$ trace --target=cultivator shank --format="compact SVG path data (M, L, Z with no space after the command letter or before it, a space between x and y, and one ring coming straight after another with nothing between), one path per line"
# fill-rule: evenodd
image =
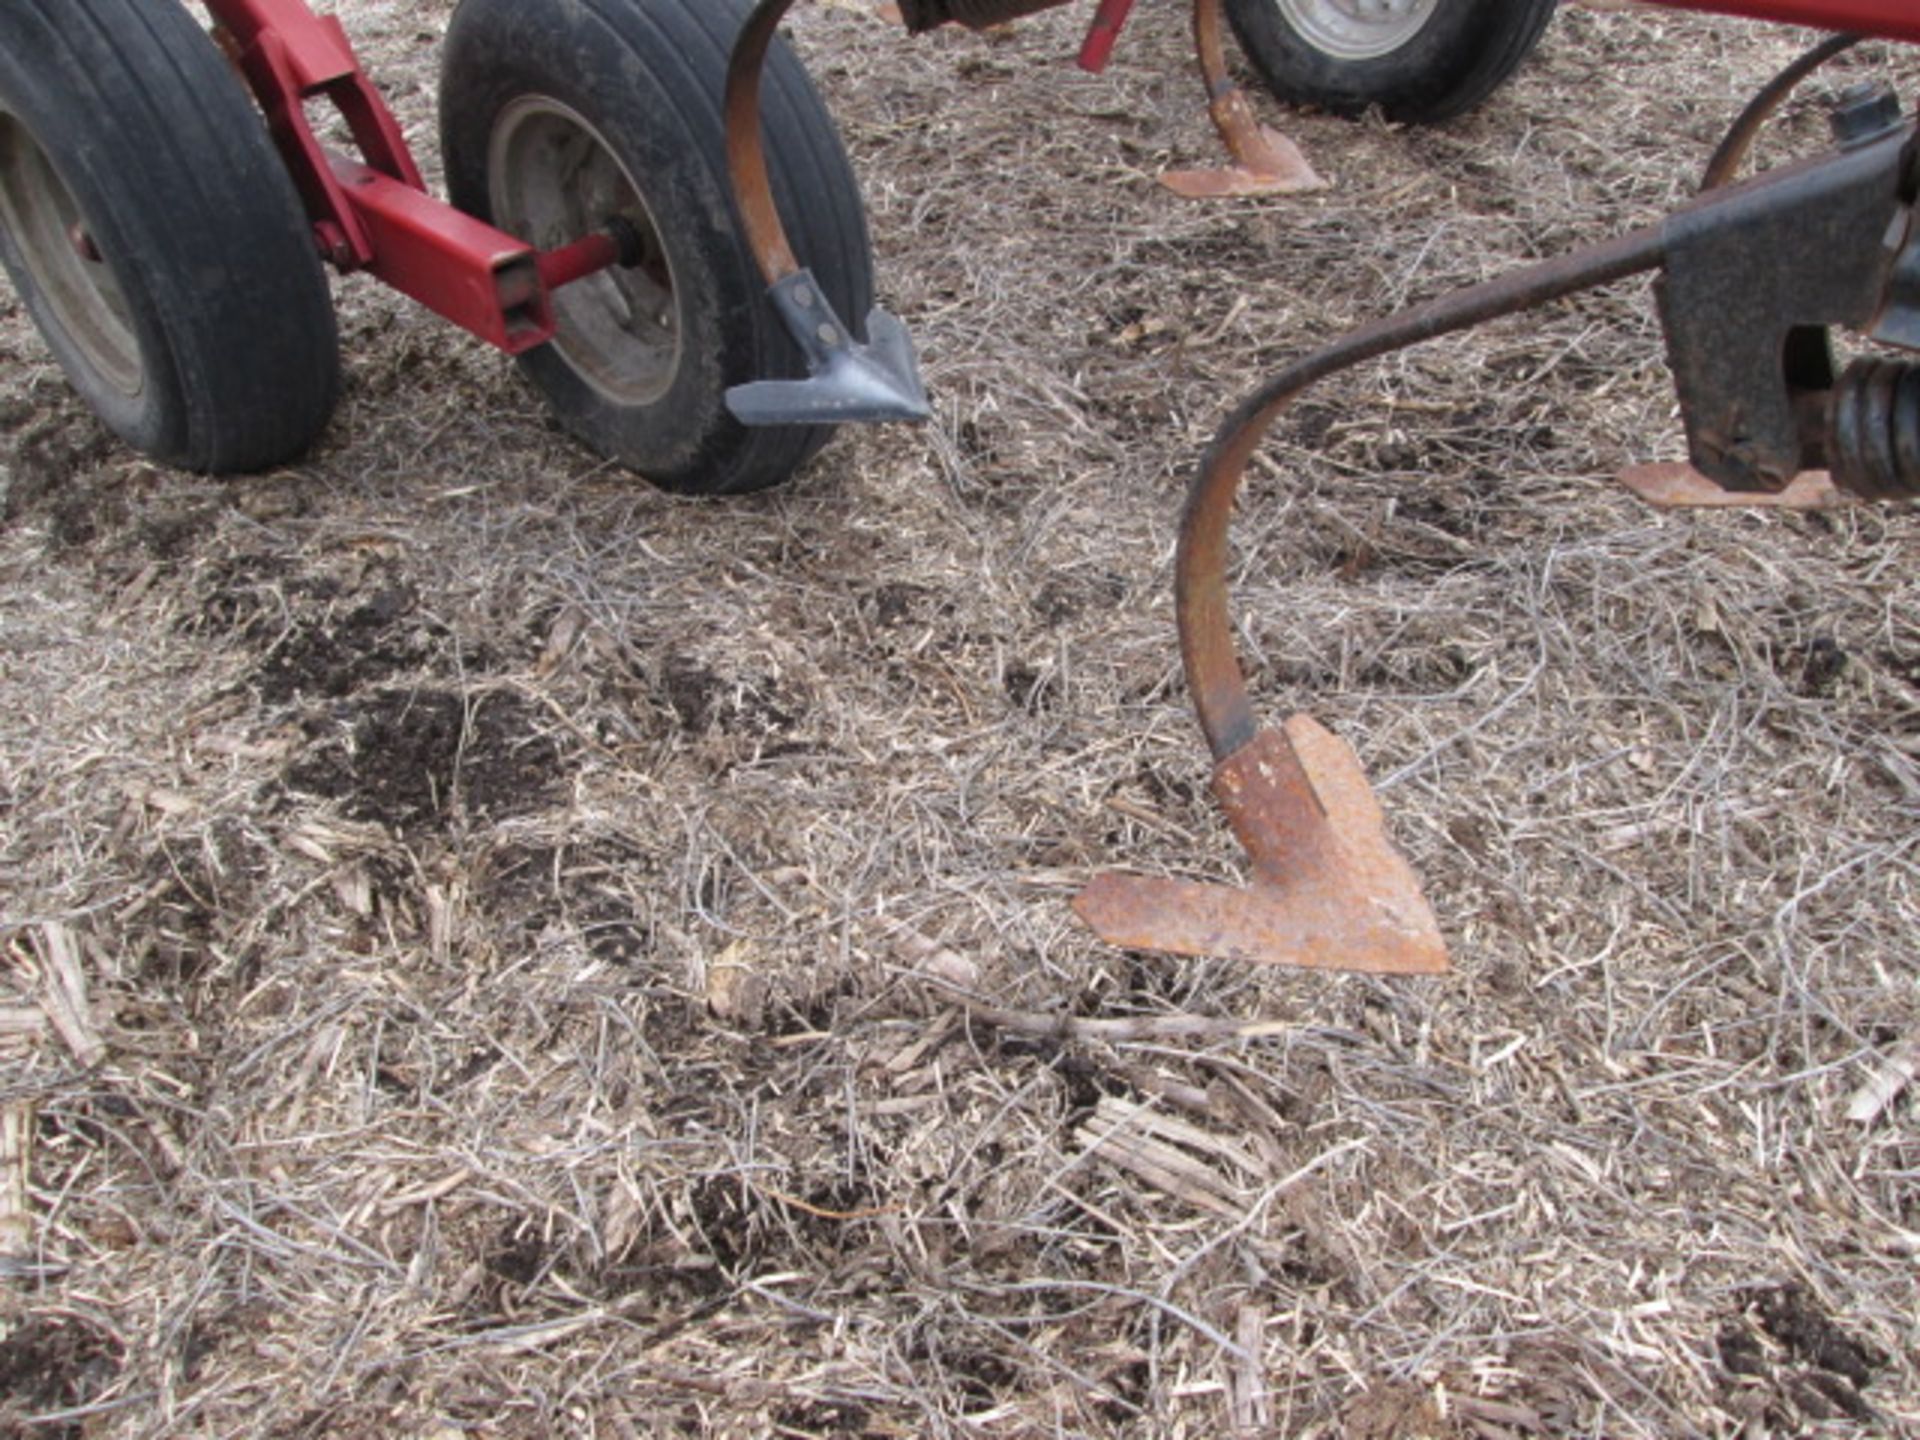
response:
M1168 172L1161 182L1178 195L1194 199L1297 193L1322 188L1325 184L1291 139L1259 123L1246 93L1232 82L1224 52L1222 0L1194 0L1193 23L1197 59L1208 100L1208 114L1233 162L1225 167ZM899 0L901 13L909 33L922 33L948 23L980 30L1066 4L1071 0ZM1077 59L1082 68L1097 73L1104 68L1135 0L1100 0Z
M799 380L762 380L730 388L724 400L740 423L763 426L897 420L922 421L931 416L910 339L898 319L877 306L864 318L867 338L863 343L834 309L814 275L796 258L775 202L762 139L760 96L763 69L777 26L794 0L761 0L736 40L728 68L725 98L726 142L729 170L746 237L768 285L768 297L807 362L808 376Z
M1265 962L1411 974L1445 968L1445 951L1415 879L1386 841L1379 813L1351 751L1301 715L1276 732L1259 729L1235 653L1226 590L1228 522L1242 475L1270 426L1309 385L1366 360L1630 275L1653 269L1693 465L1642 472L1673 504L1755 497L1771 503L1832 504L1840 494L1866 500L1920 497L1920 364L1883 357L1856 361L1837 375L1829 331L1840 326L1887 345L1920 350L1920 130L1882 97L1851 96L1837 121L1838 150L1744 183L1715 188L1663 224L1452 294L1364 327L1267 381L1239 406L1211 445L1188 497L1176 562L1176 599L1187 682L1216 763L1214 789L1253 865L1247 889L1116 874L1101 875L1075 902L1084 919L1111 944Z
M1413 872L1386 840L1383 815L1351 747L1309 717L1295 714L1279 731L1264 730L1220 761L1214 772L1213 792L1254 864L1256 882L1248 888L1113 874L1099 875L1075 902L1082 917L1110 943L1190 955L1325 968L1408 974L1444 971L1445 945Z
M1221 0L1194 0L1193 23L1197 58L1208 97L1209 115L1233 162L1230 166L1169 172L1160 179L1173 192L1189 199L1296 193L1323 188L1325 184L1291 138L1259 123L1246 92L1234 84L1228 72L1223 40Z

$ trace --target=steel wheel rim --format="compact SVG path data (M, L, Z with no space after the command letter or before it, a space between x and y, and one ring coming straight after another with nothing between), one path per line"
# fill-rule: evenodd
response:
M15 115L0 111L0 226L12 237L14 248L60 330L69 338L89 367L114 389L129 397L137 396L144 386L144 369L127 299L109 264L96 248L94 238L76 200L27 126Z
M1363 61L1381 58L1403 47L1421 31L1435 13L1441 0L1274 0L1287 23L1309 43L1332 58L1345 61Z
M635 264L612 267L554 291L551 298L557 325L553 345L574 372L616 404L641 405L657 402L671 387L681 362L683 324L672 267L639 187L603 137L584 117L563 103L544 96L522 96L503 108L489 137L487 185L495 223L538 249L551 249L603 228L615 217L626 224L638 244Z

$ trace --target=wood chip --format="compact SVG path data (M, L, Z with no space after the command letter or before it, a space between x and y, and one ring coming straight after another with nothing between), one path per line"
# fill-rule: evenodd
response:
M1232 1422L1236 1432L1248 1436L1267 1433L1272 1423L1272 1411L1265 1375L1262 1344L1266 1317L1265 1307L1250 1303L1241 1305L1238 1314L1235 1335L1236 1342L1244 1353L1235 1366L1230 1397Z
M1893 1101L1920 1073L1920 1031L1904 1038L1883 1056L1875 1060L1872 1073L1850 1098L1846 1112L1848 1120L1859 1123L1870 1123L1877 1119Z
M32 1225L28 1188L34 1113L31 1105L19 1101L0 1110L0 1255L25 1256L32 1252Z
M1232 1159L1245 1154L1238 1147L1150 1109L1110 1096L1102 1097L1092 1117L1080 1127L1078 1138L1086 1154L1095 1155L1161 1190L1199 1208L1218 1215L1236 1217L1243 1214L1250 1198L1242 1187L1204 1156ZM1165 1137L1171 1136L1195 1148L1191 1150Z
M51 921L35 931L41 971L39 1001L50 1023L79 1062L87 1068L96 1064L105 1056L105 1046L96 1032L89 1008L87 982L76 937L66 925Z

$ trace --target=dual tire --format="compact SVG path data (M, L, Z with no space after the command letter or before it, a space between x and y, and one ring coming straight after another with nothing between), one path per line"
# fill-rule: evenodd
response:
M0 4L0 260L68 379L105 424L136 449L177 468L224 473L263 468L298 456L320 432L339 392L339 358L331 296L303 207L246 89L185 7L174 0L61 0L57 5ZM559 333L520 362L567 426L598 451L668 489L709 494L753 490L784 480L824 444L830 426L745 428L724 410L724 390L753 380L804 375L804 361L765 299L765 284L735 220L725 170L721 108L728 49L747 11L746 0L464 0L447 36L441 97L444 156L454 204L544 248L618 220L631 240L626 264L554 293ZM798 252L842 315L862 322L873 302L870 250L856 182L827 110L790 51L776 44L763 83L765 138L778 206Z
M67 377L107 426L138 450L175 467L216 472L260 469L299 455L323 427L340 388L332 299L302 204L245 88L184 6L171 0L63 0L53 5L0 4L0 258ZM557 337L519 360L565 425L595 450L670 490L724 494L768 487L793 474L832 433L829 426L743 427L724 408L732 385L805 374L802 355L781 327L731 205L721 108L727 59L751 0L462 0L445 39L440 139L454 205L544 249L615 224L630 241L621 265L556 292ZM1349 114L1379 104L1396 120L1441 120L1480 101L1524 59L1549 18L1554 0L1226 0L1229 18L1257 69L1280 98ZM873 303L870 247L856 181L824 104L790 51L776 42L768 58L761 105L775 199L795 249L842 317L859 327Z

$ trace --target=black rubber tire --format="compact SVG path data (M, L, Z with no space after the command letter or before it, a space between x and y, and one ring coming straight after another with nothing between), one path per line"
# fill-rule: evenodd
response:
M1256 71L1273 94L1284 102L1351 116L1377 105L1390 120L1431 124L1458 116L1481 102L1509 77L1533 50L1553 13L1555 0L1438 0L1426 22L1393 47L1358 59L1340 54L1294 22L1278 0L1224 0L1228 18ZM1291 5L1330 5L1330 0L1287 0Z
M184 6L174 0L62 0L48 4L0 3L0 260L69 380L105 424L134 448L169 466L217 473L264 468L301 452L327 421L339 387L337 332L328 286L301 203L244 85ZM75 223L92 239L91 257L62 240Z
M596 450L667 490L708 495L765 489L788 478L826 442L832 426L745 427L725 411L724 392L736 383L805 375L804 361L773 309L731 203L724 156L722 107L727 56L750 8L743 0L462 0L447 33L440 98L442 145L450 195L457 207L516 233L515 203L494 192L517 184L511 158L533 117L564 130L566 115L590 128L579 132L599 168L612 161L623 199L637 192L670 283L660 313L678 316L669 334L675 354L645 381L597 381L587 335L597 323L591 315L569 322L566 309L599 303L595 291L557 292L562 324L555 341L520 356L520 363L567 428ZM764 133L777 204L800 262L810 268L839 314L862 339L873 292L870 247L857 182L826 107L790 49L776 40L763 81ZM593 277L582 286L635 284L628 274ZM521 234L542 248L576 236ZM569 345L590 357L576 363Z

